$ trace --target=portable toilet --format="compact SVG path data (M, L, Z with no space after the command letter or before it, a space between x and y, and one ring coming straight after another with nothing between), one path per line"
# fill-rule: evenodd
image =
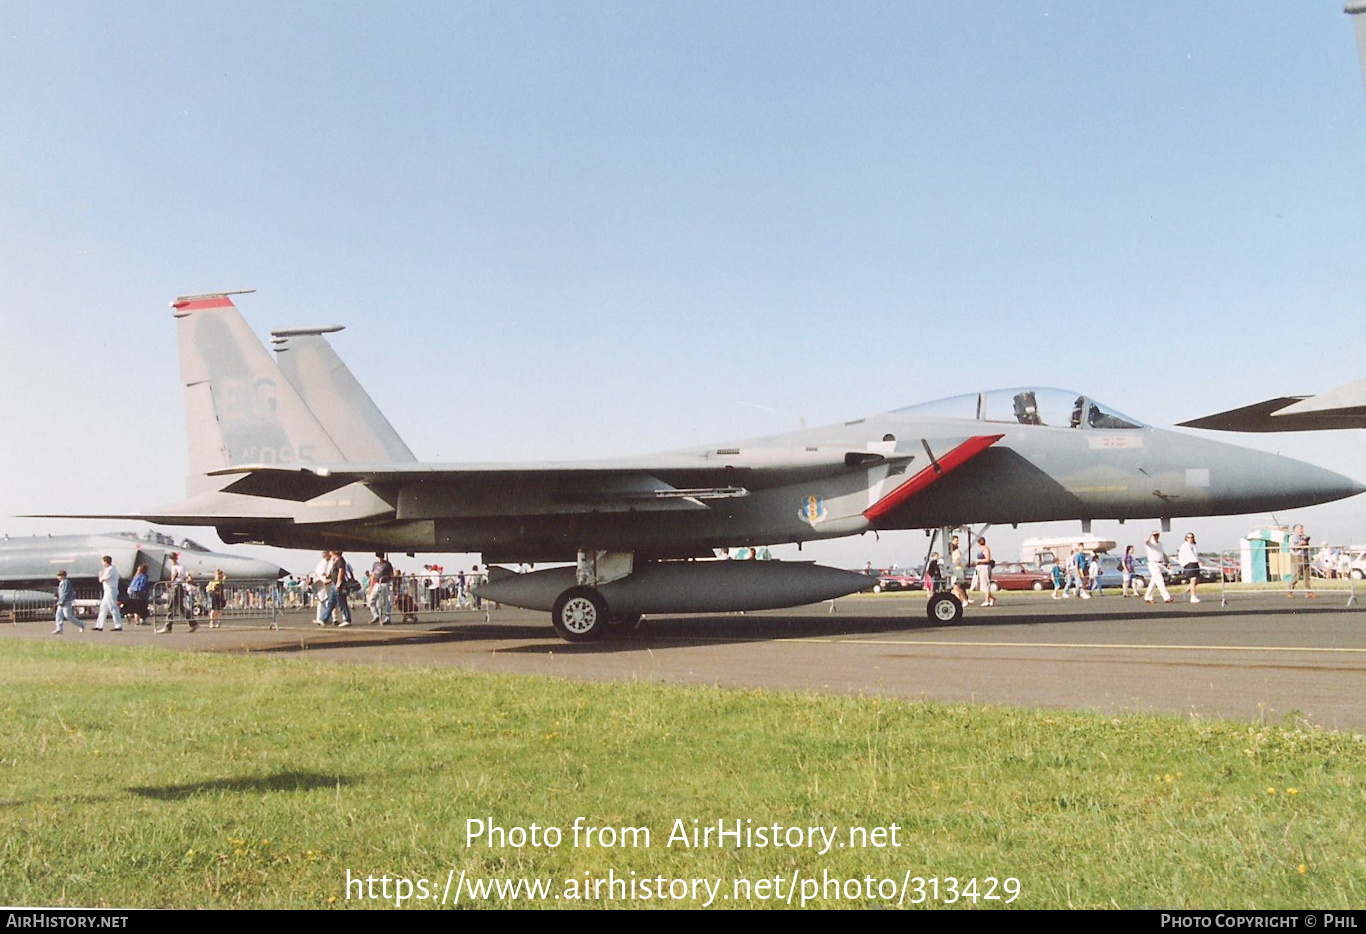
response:
M1285 528L1271 527L1253 530L1240 540L1241 552L1240 560L1242 580L1246 582L1265 582L1283 580L1290 573L1289 556L1289 530Z

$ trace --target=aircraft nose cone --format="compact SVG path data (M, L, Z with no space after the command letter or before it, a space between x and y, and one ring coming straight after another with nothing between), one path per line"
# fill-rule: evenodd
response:
M1167 463L1173 470L1168 481L1178 496L1187 498L1185 504L1205 515L1232 515L1244 513L1274 512L1332 502L1366 492L1366 486L1342 474L1277 454L1255 451L1205 439L1168 435L1159 438L1155 435L1154 440L1168 456ZM1185 488L1180 487L1184 475Z
M1278 458L1275 471L1263 478L1265 485L1291 502L1286 505L1297 506L1314 505L1336 501L1366 492L1366 486L1349 477L1323 468L1286 458Z
M1324 469L1310 467L1314 474L1305 487L1312 489L1319 502L1329 502L1350 497L1366 491L1366 486L1344 475Z

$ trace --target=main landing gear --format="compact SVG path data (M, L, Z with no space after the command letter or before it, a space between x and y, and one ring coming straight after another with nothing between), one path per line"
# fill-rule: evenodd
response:
M576 642L592 641L600 638L608 625L608 612L606 602L597 590L589 586L575 586L563 592L556 601L552 610L552 624L559 635L567 641Z
M568 642L586 642L601 639L605 634L628 635L639 630L643 619L642 614L610 615L605 599L594 588L586 586L576 586L561 593L552 610L552 624L559 635Z
M612 614L602 594L596 589L596 585L620 579L630 574L633 567L633 555L629 553L594 551L579 551L576 577L577 585L562 592L552 607L552 624L561 638L571 642L585 642L599 640L608 632L627 636L639 629L642 618L641 614Z

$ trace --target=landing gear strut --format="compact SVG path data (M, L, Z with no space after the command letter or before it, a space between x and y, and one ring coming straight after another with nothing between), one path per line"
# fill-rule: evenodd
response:
M580 549L577 556L576 569L576 585L562 592L552 607L552 623L557 633L568 642L584 642L600 639L609 627L619 632L630 633L639 625L640 615L619 614L609 615L608 604L597 587L630 576L634 566L633 553Z

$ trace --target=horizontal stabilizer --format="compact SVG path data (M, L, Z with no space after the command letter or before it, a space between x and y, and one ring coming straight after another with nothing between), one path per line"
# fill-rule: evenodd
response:
M209 490L175 503L134 514L51 514L35 518L115 519L129 521L144 521L162 525L202 525L241 520L256 523L309 523L362 520L393 517L394 509L363 485L345 483L328 491L329 498L312 497L302 502L238 495L228 490Z

